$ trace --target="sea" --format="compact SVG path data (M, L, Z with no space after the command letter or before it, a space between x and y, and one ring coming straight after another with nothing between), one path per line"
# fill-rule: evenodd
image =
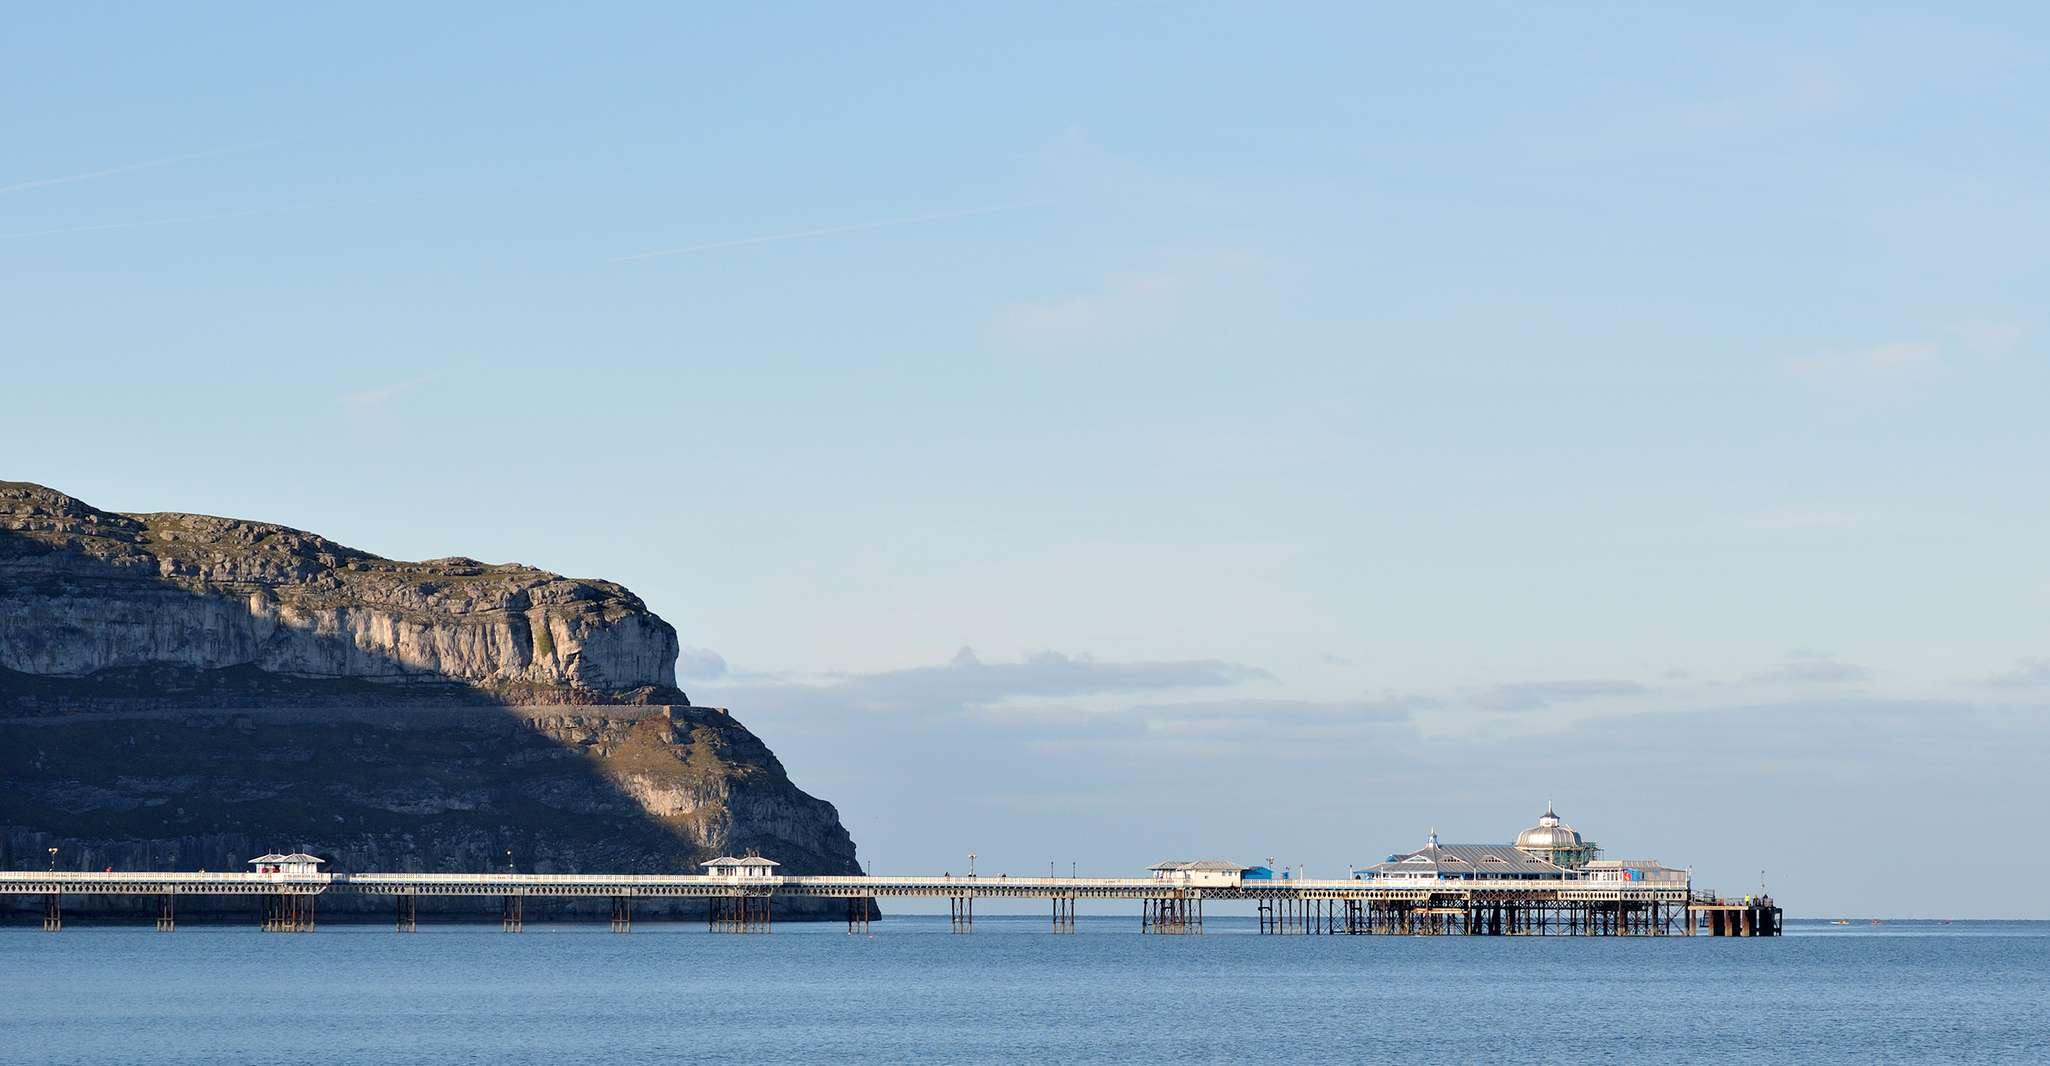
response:
M953 934L945 917L888 917L868 935L848 935L843 924L779 924L770 935L709 934L700 924L641 924L623 936L598 925L531 925L516 935L488 926L427 926L404 936L387 927L330 925L308 934L266 934L249 927L187 926L168 934L130 926L0 929L0 1063L43 1066L252 1063L392 1064L875 1063L1788 1063L1801 1064L2050 1063L2050 922L1790 922L1781 939L1259 936L1251 919L1212 917L1200 936L1141 935L1136 917L1083 917L1074 935L1053 935L1045 918L979 916L971 934Z

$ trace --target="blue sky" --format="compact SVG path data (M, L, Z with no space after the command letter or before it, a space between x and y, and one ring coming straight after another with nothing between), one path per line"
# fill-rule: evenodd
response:
M695 699L729 705L844 814L866 856L890 870L1077 862L1108 873L1172 854L1268 857L1336 874L1424 838L1502 839L1552 801L1614 852L1653 853L1734 890L1766 871L1797 913L1928 911L1910 878L1927 855L1874 840L1955 840L2023 875L2050 875L2041 849L2007 849L2040 830L2050 749L2043 249L2050 246L2050 18L2034 5L1718 7L1711 11L1470 8L1458 19L1397 8L1081 5L748 9L365 6L334 14L71 5L16 13L0 46L0 351L12 400L0 429L6 471L117 510L192 510L286 521L392 557L476 556L625 581L682 631Z

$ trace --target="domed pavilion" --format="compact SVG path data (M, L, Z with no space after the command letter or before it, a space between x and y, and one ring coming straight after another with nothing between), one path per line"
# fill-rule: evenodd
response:
M1546 809L1535 825L1519 832L1513 846L1519 851L1569 869L1580 869L1599 855L1600 849L1595 843L1583 839L1580 833L1562 820L1548 801Z

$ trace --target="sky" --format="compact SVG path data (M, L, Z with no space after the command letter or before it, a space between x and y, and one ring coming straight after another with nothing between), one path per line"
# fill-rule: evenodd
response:
M733 708L807 789L834 802L877 872L1064 869L1125 874L1163 857L1225 857L1337 876L1425 841L1505 841L1552 803L1612 855L1693 867L1698 887L1775 893L1794 915L2050 916L2050 900L1932 893L1922 879L1939 855L2039 883L2050 874L2050 656L2045 248L2050 241L2050 14L2034 4L1924 5L1470 5L1454 15L1402 5L450 5L44 6L13 11L0 45L0 477L41 482L115 511L183 510L284 522L396 559L463 555L624 582L679 629L692 700Z

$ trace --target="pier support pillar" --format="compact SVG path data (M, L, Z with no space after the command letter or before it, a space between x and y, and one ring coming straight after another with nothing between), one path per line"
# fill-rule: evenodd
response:
M870 925L875 909L873 900L870 896L847 899L847 931L849 935L870 933Z
M402 893L395 896L396 904L396 931L402 933L417 932L417 895L410 893Z
M514 933L524 932L524 896L514 893L509 893L502 898L501 926L503 932Z
M1052 932L1057 933L1074 933L1076 929L1076 908L1077 896L1055 896L1052 900Z
M315 927L315 903L317 896L311 893L271 892L261 895L260 928L266 932L296 933L313 931Z
M161 893L158 898L158 909L155 926L156 930L160 932L170 932L175 930L174 893Z
M1142 907L1142 933L1177 935L1201 934L1202 928L1202 897L1198 895L1177 895L1166 897L1151 897L1144 900Z
M55 892L44 893L43 900L44 904L42 929L47 932L56 932L62 929L62 919L60 895Z
M949 896L950 908L951 931L958 934L972 932L973 924L973 905L974 897L970 895Z
M617 933L631 932L633 903L631 896L613 895L611 899L612 908L610 926L611 931Z
M772 931L773 917L771 895L744 892L712 897L708 900L708 929L713 932L734 933L767 933Z

